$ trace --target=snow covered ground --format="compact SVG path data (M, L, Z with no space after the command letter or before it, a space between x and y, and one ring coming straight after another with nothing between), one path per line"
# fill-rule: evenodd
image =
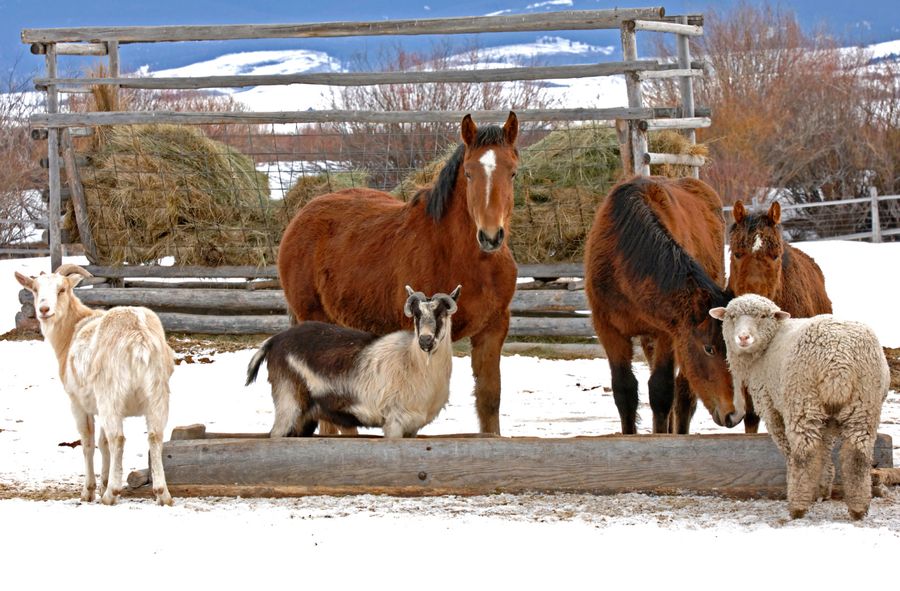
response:
M125 499L113 508L77 501L82 475L81 449L58 445L78 439L49 346L39 341L0 341L3 380L0 394L0 579L4 588L53 588L87 572L136 588L179 583L231 588L277 584L299 577L303 583L358 579L366 588L488 586L525 589L576 584L664 584L678 588L755 588L774 574L785 584L861 586L893 578L887 570L900 551L900 489L895 487L887 498L875 499L869 516L860 523L850 522L842 502L818 503L804 520L789 522L784 501L742 501L685 494L661 497L639 494L605 496L528 494L410 499L374 496L326 497L274 500L236 499L177 499L175 508L159 508L147 500ZM616 432L619 427L606 360L553 361L514 356L502 358L504 390L501 423L505 435L559 437ZM272 404L265 378L247 389L241 385L252 350L208 354L211 363L180 364L173 377L169 427L201 422L218 431L267 431L272 422ZM819 242L799 244L822 266L837 315L870 322L886 346L900 347L900 317L895 310L900 244ZM469 358L455 358L450 404L424 434L476 432ZM39 272L49 267L46 258L0 263L0 332L12 328L19 288L11 271ZM145 436L141 419L127 420L124 471L147 466ZM894 463L900 466L900 393L891 392L883 410L881 431L895 438ZM652 425L646 393L647 367L638 363L643 433ZM701 408L692 425L694 433L723 432Z

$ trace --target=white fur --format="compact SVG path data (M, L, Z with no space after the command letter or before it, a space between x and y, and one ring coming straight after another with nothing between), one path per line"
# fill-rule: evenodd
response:
M751 250L755 253L759 251L762 247L762 239L760 235L756 234L753 242Z
M788 460L788 500L792 516L801 517L817 497L829 498L834 474L830 451L835 439L842 439L841 466L847 506L854 518L861 518L868 509L871 496L870 468L881 408L889 387L889 369L877 337L869 327L857 322L836 320L831 314L793 320L768 299L754 294L747 294L731 301L726 308L713 309L710 314L722 320L728 360L736 388L735 399L742 398L740 384L745 384L773 439Z
M490 199L492 184L492 180L493 174L496 168L496 156L493 149L490 149L484 152L479 161L483 166L486 178L486 204L490 205Z
M86 476L81 499L88 502L93 500L96 487L93 459L94 445L94 416L98 417L100 429L99 444L102 458L101 491L103 504L114 504L122 488L123 417L144 415L147 423L154 491L160 504L173 504L165 480L161 456L163 432L167 421L169 393L168 381L174 369L174 356L166 341L164 331L158 317L149 308L117 307L105 312L92 310L83 305L71 290L80 278L75 275L50 274L28 279L17 274L19 281L33 292L39 312L43 306L44 317L40 318L41 331L57 355L61 381L70 399L72 412L80 434L84 455Z

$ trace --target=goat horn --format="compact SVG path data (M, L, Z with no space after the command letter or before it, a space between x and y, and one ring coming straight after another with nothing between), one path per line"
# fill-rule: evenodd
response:
M94 277L91 273L79 266L74 264L63 264L58 267L55 272L60 275L68 275L73 273L81 275L85 277Z

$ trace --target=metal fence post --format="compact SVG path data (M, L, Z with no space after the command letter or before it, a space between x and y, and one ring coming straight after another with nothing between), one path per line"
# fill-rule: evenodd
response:
M869 194L871 198L871 208L872 230L872 243L881 243L881 233L879 212L878 199L878 192L876 187L869 187Z

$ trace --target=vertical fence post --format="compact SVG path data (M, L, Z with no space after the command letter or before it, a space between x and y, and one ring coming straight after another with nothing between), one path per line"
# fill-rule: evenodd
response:
M647 135L640 127L638 121L630 120L629 125L629 133L632 147L631 160L634 174L650 175L650 169L649 164L645 164L644 158L648 150ZM633 20L621 23L621 37L624 61L637 61L636 33ZM636 108L642 107L641 82L637 72L632 71L625 74L626 87L629 107Z
M51 262L51 271L55 271L62 263L61 223L61 198L59 140L59 128L49 128L48 134L49 200L48 214L49 246ZM45 62L48 78L57 78L57 58L56 45L52 43L46 46ZM59 111L57 86L50 83L47 87L47 113L55 113Z
M108 59L108 76L112 78L119 78L120 76L119 43L115 40L106 42ZM117 111L119 108L119 87L115 85L112 89L114 98L114 107Z
M879 213L878 192L876 187L873 186L868 188L871 199L872 238L873 243L881 243L880 217Z
M682 116L687 118L694 117L695 113L692 77L688 76L681 76L679 80L680 93L682 101ZM678 33L677 40L678 64L680 69L688 70L691 69L691 57L689 43L689 36ZM696 144L696 133L694 129L685 130L686 136L692 144ZM699 178L699 167L695 166L691 168L693 178ZM687 16L680 16L679 23L687 25L688 21Z

